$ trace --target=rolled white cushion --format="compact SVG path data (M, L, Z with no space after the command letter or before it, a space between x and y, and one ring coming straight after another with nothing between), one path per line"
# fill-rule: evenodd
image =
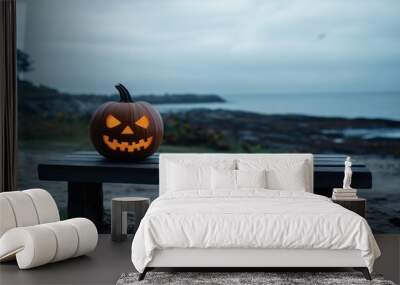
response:
M95 225L90 220L83 218L75 218L67 220L63 221L63 222L71 224L76 230L78 234L79 241L78 242L78 247L74 257L82 255L92 251L96 248L98 240L98 233Z
M11 229L17 227L16 222L14 214L11 206L9 201L4 196L0 195L0 237L6 232Z
M47 263L54 262L85 254L95 249L98 239L96 227L91 221L83 218L76 218L64 221L25 227L20 227L9 230L0 238L0 261L6 260L15 255L20 269L26 269L36 267Z
M55 255L57 247L57 243L56 238L52 230L42 225L35 225L37 226L21 227L15 228L8 231L0 238L0 260L7 259L16 254L17 263L20 269L26 269L42 265L51 262Z
M39 221L39 225L40 224L55 222L60 220L58 209L56 204L50 193L45 190L41 189L30 189L22 191L22 192L30 196L36 209Z
M32 200L29 195L21 191L13 191L9 192L4 192L0 194L8 200L13 211L17 227L22 227L35 225L39 223L38 216L34 205Z
M60 220L57 206L53 198L46 190L40 189L28 189L30 190L6 192L0 193L0 237L8 230L15 227L21 227L58 221Z
M43 226L48 228L52 231L56 238L57 243L57 247L55 255L51 262L55 262L73 257L76 253L78 249L78 245L79 239L78 234L76 230L71 228L71 224L61 221L63 222L57 222L45 224Z

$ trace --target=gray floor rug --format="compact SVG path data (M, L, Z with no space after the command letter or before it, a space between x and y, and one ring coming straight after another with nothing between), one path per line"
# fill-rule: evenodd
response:
M282 284L286 285L299 284L321 284L333 285L362 284L396 285L392 281L384 280L382 276L373 275L373 281L366 280L361 273L357 272L276 272L188 272L148 272L144 280L138 282L138 273L134 273L122 274L116 285L126 285L141 284L139 285L154 284L160 285L167 284L177 285L190 284L211 284L215 285L248 284Z

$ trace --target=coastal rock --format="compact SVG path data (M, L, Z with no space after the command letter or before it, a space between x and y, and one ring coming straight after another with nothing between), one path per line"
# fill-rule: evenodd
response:
M365 139L361 136L347 136L340 132L327 132L326 130L354 129L375 130L393 128L400 129L400 122L396 121L376 119L353 119L318 117L298 115L266 115L241 111L198 109L194 109L186 112L164 114L164 118L166 134L165 140L166 144L174 144L189 145L194 144L206 146L218 151L237 151L256 152L260 151L279 152L341 153L350 154L367 154L400 156L400 139L382 138Z

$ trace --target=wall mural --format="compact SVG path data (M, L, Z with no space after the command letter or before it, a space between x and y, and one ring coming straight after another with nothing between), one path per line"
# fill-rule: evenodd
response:
M67 188L66 183L38 180L37 163L49 159L61 159L64 155L79 151L99 152L109 159L140 160L154 152L265 152L269 153L300 152L319 154L342 154L351 156L354 170L359 162L367 165L373 176L373 189L359 189L357 195L367 199L367 217L374 231L380 233L400 233L400 82L397 77L400 72L400 39L392 27L400 26L399 3L391 1L323 1L314 3L311 10L308 1L281 2L271 1L140 1L120 0L115 3L103 0L75 1L17 0L19 123L19 183L21 188L40 187L47 189L56 200L62 216L66 216ZM109 201L116 196L142 196L155 198L159 192L156 186L117 184L104 184L105 224L110 222ZM124 85L117 85L118 94L112 85L121 81ZM134 92L133 103L127 90Z

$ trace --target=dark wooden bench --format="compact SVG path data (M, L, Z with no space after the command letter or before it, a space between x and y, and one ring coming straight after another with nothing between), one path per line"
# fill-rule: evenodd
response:
M112 162L105 159L96 152L75 152L56 160L52 160L39 164L38 168L39 180L65 181L68 182L68 217L86 217L92 220L97 226L101 225L103 214L103 192L102 183L122 183L141 184L158 185L159 181L158 154L155 154L140 162L129 163L125 162ZM314 193L330 197L332 192L332 187L339 187L342 185L345 155L338 155L316 154L314 157ZM352 187L360 189L367 189L372 187L372 177L371 173L365 165L353 160L353 174Z

